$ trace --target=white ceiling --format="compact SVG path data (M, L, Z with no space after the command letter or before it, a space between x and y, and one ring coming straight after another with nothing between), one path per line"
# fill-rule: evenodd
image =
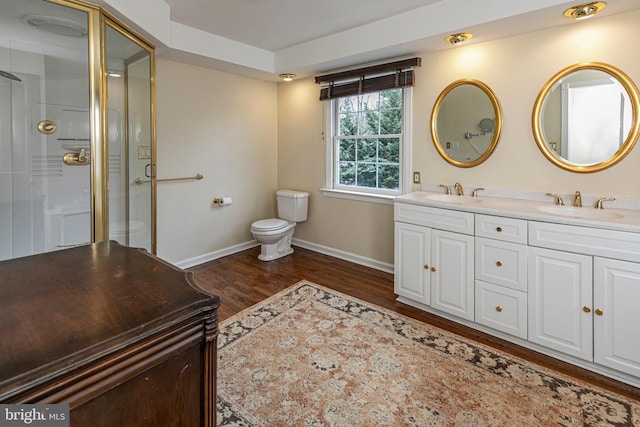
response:
M170 20L180 27L174 27L174 35L186 28L197 29L200 35L216 35L215 44L221 39L242 43L242 47L256 48L273 56L273 63L266 67L243 57L240 61L233 54L223 58L207 49L197 50L196 64L237 72L266 71L273 79L278 73L291 72L303 76L368 63L453 48L443 41L444 37L455 32L468 31L474 34L473 44L557 26L580 24L561 16L566 8L584 3L580 0L288 0L164 0L169 7ZM640 8L640 0L607 0L607 8L593 19ZM188 59L184 52L171 48L166 56L182 60ZM228 64L239 66L238 70L227 68ZM255 52L250 50L245 53L251 57Z
M294 73L301 77L447 49L457 49L443 41L445 36L458 32L471 32L475 36L468 44L480 43L562 25L584 25L561 16L565 9L583 2L582 0L277 0L86 0L103 8L116 18L132 28L156 46L157 56L261 79L278 81L278 73ZM39 0L0 0L0 46L5 38L18 48L21 31L26 28L20 20L21 14L47 8L47 3ZM640 8L640 0L606 0L607 6L594 20Z
M428 5L441 2L441 0L164 0L171 8L170 16L172 21L176 22L246 44L270 51L279 51L286 48L333 34L365 25Z

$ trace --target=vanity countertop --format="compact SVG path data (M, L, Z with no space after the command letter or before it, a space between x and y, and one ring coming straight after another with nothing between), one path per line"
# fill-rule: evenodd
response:
M579 226L640 233L640 210L622 209L606 207L599 210L590 205L585 204L584 207L574 207L565 201L566 206L557 206L551 201L546 201L497 197L484 197L480 195L476 198L468 196L447 195L442 192L422 191L416 191L394 198L395 203L403 203L492 215Z

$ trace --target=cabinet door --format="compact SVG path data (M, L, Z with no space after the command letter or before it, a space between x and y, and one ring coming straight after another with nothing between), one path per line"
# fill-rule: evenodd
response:
M468 320L474 320L474 240L473 236L439 230L432 230L431 243L431 256L433 267L431 274L431 307L455 315Z
M588 256L540 248L530 247L528 257L529 262L528 269L528 339L533 342L589 361L593 360L593 339L591 306L592 300L592 258Z
M399 295L424 304L430 304L430 265L426 263L430 260L429 252L429 245L431 232L430 228L399 222L395 222L394 271L394 292Z
M640 342L638 328L640 324L640 311L637 306L640 299L640 264L603 258L595 258L594 267L594 361L598 363L640 378Z

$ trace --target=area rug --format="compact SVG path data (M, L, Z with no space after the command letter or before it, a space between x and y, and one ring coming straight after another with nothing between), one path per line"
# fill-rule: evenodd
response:
M221 323L218 350L218 426L544 426L640 426L640 402L630 400L437 328L306 281L303 281Z

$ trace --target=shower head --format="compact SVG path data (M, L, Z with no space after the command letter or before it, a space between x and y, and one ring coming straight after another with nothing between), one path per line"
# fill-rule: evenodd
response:
M1 70L0 71L0 76L2 76L8 78L12 80L19 81L19 82L22 81L20 78L11 73Z

